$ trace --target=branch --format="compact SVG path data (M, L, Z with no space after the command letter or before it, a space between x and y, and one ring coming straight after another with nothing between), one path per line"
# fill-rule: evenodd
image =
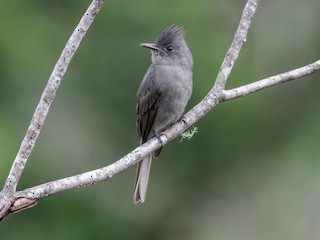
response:
M240 97L245 96L249 94L283 83L309 75L315 72L320 70L320 60L300 68L267 78L236 88L228 90L224 90L222 94L222 99L223 101L227 100L231 100Z
M192 125L210 111L220 102L222 98L222 94L226 84L228 78L241 49L242 45L246 40L247 35L251 22L256 10L260 0L248 0L243 12L240 22L235 34L231 45L227 53L221 66L214 85L205 98L198 104L189 111L185 116L188 123L186 127L181 129L181 133L188 127Z
M221 93L224 88L228 77L237 58L244 40L245 41L250 24L257 7L259 0L249 0L244 9L239 26L235 34L234 39L220 69L215 85L209 93L201 102L185 115L186 124L178 122L165 131L163 135L161 135L162 144L164 145L178 136L191 125L202 117L212 109L215 105L219 103ZM116 162L106 167L88 172L54 181L30 188L16 193L15 196L18 199L23 199L24 201L36 199L40 199L46 196L71 189L106 180L135 164L143 158L160 147L160 144L158 140L154 138L134 150Z
M50 182L36 186L17 192L17 197L21 198L34 199L34 198L38 199L67 190L84 186L106 180L121 172L140 161L143 158L160 147L159 141L155 138L153 138L114 163L106 167L87 172L77 175ZM223 90L221 101L232 100L269 87L306 76L320 70L320 59L318 61L303 67L265 79L243 86L229 90ZM175 138L190 126L190 124L185 125L184 123L178 122L166 130L163 135L160 136L164 145ZM193 118L197 120L199 119L197 113L199 109L195 107L185 115L186 119L192 120Z
M14 161L6 181L3 189L0 194L0 220L3 216L3 210L8 208L8 204L12 204L14 200L14 195L16 191L16 188L24 169L28 159L33 149L49 110L51 104L55 96L62 79L72 58L79 46L81 41L89 28L95 17L102 7L104 0L93 0L69 39L58 60L55 66L34 113L29 127Z
M234 64L238 57L240 51L243 44L246 40L247 33L256 10L260 0L249 0L246 5L244 10L237 30L230 48L227 53L225 57L217 77L214 87L211 91L216 91L220 93L224 90L226 83Z
M162 145L164 145L178 136L189 127L205 115L220 102L243 96L245 95L265 88L310 74L319 70L319 61L302 68L288 72L241 87L229 90L224 90L226 82L237 58L243 43L245 41L250 24L256 10L259 0L248 0L244 10L237 30L230 48L227 53L219 72L214 86L203 100L189 111L185 116L185 123L181 121L176 123L166 130L161 136ZM5 205L1 208L1 192L0 195L0 210L6 214L18 211L26 208L35 205L38 200L46 196L71 189L76 188L106 180L121 172L140 161L144 157L148 155L160 147L160 142L155 138L149 139L149 141L133 150L125 156L109 166L58 180L43 184L17 192L13 192L12 196L4 194L3 198L11 199L11 206Z

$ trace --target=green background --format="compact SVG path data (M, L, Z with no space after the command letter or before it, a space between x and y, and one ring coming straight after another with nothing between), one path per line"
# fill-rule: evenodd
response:
M180 143L178 139L167 145L159 158L153 164L146 203L139 205L133 205L135 166L107 181L83 188L60 193L41 200L36 207L5 218L0 224L0 240L23 239L220 239L226 240L277 239L319 239L320 235L320 147L319 73L310 76L238 99L220 104L196 124L198 132L190 141L186 140ZM194 58L194 91L187 110L199 102L211 88L238 24L245 2L237 0L216 1L210 0L197 0L143 1L107 1L92 25L70 65L18 186L21 189L108 165L120 158L137 146L135 123L136 91L150 62L150 52L139 47L140 42L153 42L164 29L174 23L184 27L187 41ZM65 0L53 1L4 1L0 3L0 181L3 185L47 80L67 40L90 2ZM320 43L319 13L320 4L318 0L275 0L261 1L247 38L226 87L232 88L305 65L319 59Z

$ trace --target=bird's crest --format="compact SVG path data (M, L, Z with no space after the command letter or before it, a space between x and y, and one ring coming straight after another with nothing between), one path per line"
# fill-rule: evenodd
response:
M174 42L176 40L174 39L184 38L184 32L183 28L176 25L172 25L172 26L164 30L164 32L157 38L156 43L161 46L165 46Z

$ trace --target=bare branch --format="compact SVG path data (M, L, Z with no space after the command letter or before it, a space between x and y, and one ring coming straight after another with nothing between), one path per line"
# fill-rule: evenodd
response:
M101 8L104 1L100 0L94 0L87 10L69 39L62 53L55 66L42 95L39 103L32 118L30 125L20 147L6 182L6 187L14 191L16 190L16 187L23 171L27 161L38 137L47 115L51 104L55 96L62 79L70 62L92 22Z
M70 39L65 47L74 52L66 53L67 60L62 59L60 64L60 58L55 68L58 74L54 76L55 70L49 80L48 85L40 101L41 105L40 110L36 112L31 124L32 128L28 130L27 134L18 154L13 167L9 175L12 179L8 179L4 189L0 194L0 218L9 213L15 212L35 205L38 200L46 196L106 180L121 172L140 161L144 157L148 155L160 147L159 141L155 138L151 139L111 165L98 169L62 179L43 184L17 192L15 192L16 187L28 157L33 147L51 103L67 66L71 59L67 58L73 55L79 45L70 47ZM320 66L319 61L304 67L250 84L237 88L229 90L224 90L228 78L242 46L259 2L259 0L248 0L244 10L237 30L230 48L227 53L221 67L213 87L204 99L187 113L184 117L184 121L180 121L168 128L161 137L162 145L164 145L178 136L189 127L205 115L220 102L232 99L281 83L307 75L319 70ZM93 1L88 10L83 18L87 15L91 6L95 3L96 8L91 9L93 14L87 23L87 28L83 28L83 35L77 35L79 42L83 36L101 7L103 1ZM78 26L73 35L77 32ZM41 121L37 120L40 116ZM12 191L6 191L7 188ZM62 63L67 65L61 66Z
M206 114L221 100L220 95L224 87L231 70L237 58L243 42L245 41L250 24L257 7L259 0L249 0L245 7L241 18L240 23L231 46L224 60L217 78L216 84L205 98L201 102L185 115L185 124L181 121L168 128L161 137L162 143L164 145L178 136L187 128ZM106 180L117 174L140 161L144 157L148 155L161 146L159 142L155 137L144 144L140 146L116 162L104 168L98 169L70 177L65 178L47 183L17 192L16 196L19 198L35 199L40 199L46 196L70 189L87 185Z
M71 189L77 188L103 181L104 181L123 171L131 166L136 164L140 160L144 157L148 155L150 151L153 151L160 147L159 141L155 138L150 141L140 146L125 156L114 163L108 166L98 169L80 174L73 176L50 182L17 192L17 197L21 198L38 199L57 193Z
M214 90L220 93L224 90L227 80L233 67L235 62L238 57L240 51L243 44L246 40L247 33L256 10L260 0L249 0L246 5L244 10L239 24L232 43L230 48L227 53L225 57L219 72L214 86Z
M31 199L35 198L40 199L47 196L67 190L84 186L106 180L121 172L140 161L141 159L160 147L159 141L155 138L154 138L140 146L125 156L109 166L73 176L50 182L17 192L17 197ZM230 100L241 97L254 92L296 79L309 75L320 70L320 59L318 61L303 67L271 77L243 86L229 90L223 90L221 102L222 101ZM184 123L178 122L165 131L163 135L160 136L163 143L163 145L172 140L184 131L187 127ZM196 112L200 110L196 107L186 114L186 119L194 119L198 120L200 115ZM196 106L203 106L199 104Z
M201 118L205 115L221 101L221 95L225 87L228 78L241 49L243 44L246 40L247 35L252 19L255 13L260 0L248 0L243 12L239 25L235 34L231 45L227 53L221 66L214 85L213 87L200 103L191 109L185 116L187 124L186 128L179 129L179 131L184 131L188 127L192 125Z
M315 72L320 70L320 60L300 68L290 71L264 79L236 88L228 90L224 90L222 94L222 99L223 101L228 100L230 100L247 95L251 93L259 91L269 87L283 83L309 75Z
M0 212L5 209L7 204L12 204L5 198L9 197L13 202L13 196L16 190L17 185L30 155L33 149L49 110L51 104L56 94L58 88L70 62L79 46L81 41L89 28L95 17L100 10L105 0L93 0L69 39L56 64L41 97L33 116L29 127L14 161L12 167L5 183L4 188L0 194ZM1 213L0 220L3 216Z

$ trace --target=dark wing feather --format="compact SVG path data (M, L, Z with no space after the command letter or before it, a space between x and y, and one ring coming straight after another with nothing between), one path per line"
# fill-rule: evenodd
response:
M146 74L140 86L138 93L138 100L136 108L137 118L137 129L139 137L140 143L141 144L147 141L147 140L153 135L149 136L152 129L153 123L157 113L158 105L159 100L160 96L159 92L155 89L154 78L155 78L154 69L152 65L151 65Z

